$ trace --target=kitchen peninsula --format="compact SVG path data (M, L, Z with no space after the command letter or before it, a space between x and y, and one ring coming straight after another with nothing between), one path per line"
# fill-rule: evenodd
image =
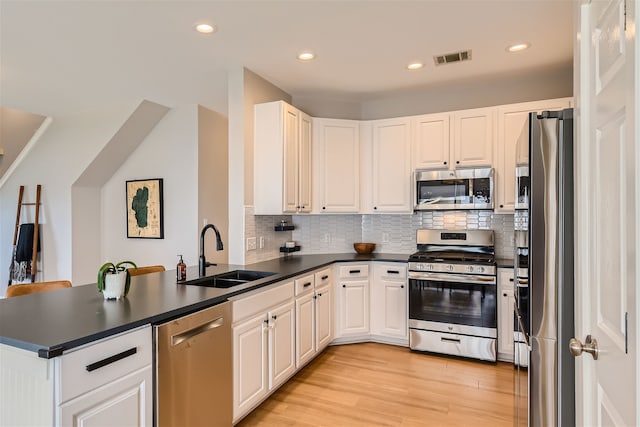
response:
M111 384L124 379L142 384L137 390L145 401L140 412L147 415L145 424L151 425L152 361L151 325L169 321L223 302L246 293L254 295L259 288L270 289L270 285L280 285L289 279L341 263L405 263L408 257L403 254L374 254L368 255L346 254L328 254L291 256L248 265L219 265L207 268L206 275L211 276L239 269L274 272L272 276L224 289L176 284L174 271L133 277L130 294L120 301L106 301L93 285L80 286L53 292L0 300L0 356L2 360L0 371L0 424L64 424L64 406L69 402L75 403L81 394L91 395L94 386L81 376L95 368L91 362L107 360L111 356L125 358L128 351L131 355L129 370L113 377L105 370L101 373L103 384ZM128 340L125 350L101 350L89 360L74 360L64 364L65 357L82 354L118 339L106 339L120 334ZM187 274L187 281L198 279L198 267L189 267ZM75 392L64 384L74 382ZM133 373L140 374L137 378L129 378ZM99 402L100 396L92 396ZM73 373L74 368L81 372Z

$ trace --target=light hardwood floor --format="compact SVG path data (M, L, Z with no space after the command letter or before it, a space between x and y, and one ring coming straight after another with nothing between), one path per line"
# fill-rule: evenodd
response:
M408 348L372 343L331 346L291 379L241 422L237 427L260 426L487 426L513 426L514 402L513 388L514 370L511 364L501 362L497 364L410 352Z

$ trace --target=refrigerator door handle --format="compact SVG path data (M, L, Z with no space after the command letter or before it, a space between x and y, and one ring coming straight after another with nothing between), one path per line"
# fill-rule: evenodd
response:
M518 307L516 303L514 303L514 308L516 315L518 321L519 329L523 336L525 341L525 343L529 351L531 351L531 346L529 337L525 330L523 323L521 314Z

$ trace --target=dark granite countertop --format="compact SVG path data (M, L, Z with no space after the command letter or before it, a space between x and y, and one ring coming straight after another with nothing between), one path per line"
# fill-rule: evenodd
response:
M77 286L52 292L36 294L0 300L0 343L36 352L43 358L57 357L66 350L147 324L159 324L225 301L229 298L337 262L380 261L407 262L408 254L380 254L360 255L353 253L337 254L293 255L248 265L235 265L221 264L207 269L206 275L210 276L238 269L276 272L276 274L263 279L225 289L177 284L175 270L133 277L128 297L115 301L105 301L95 285ZM198 279L198 267L187 268L187 281Z

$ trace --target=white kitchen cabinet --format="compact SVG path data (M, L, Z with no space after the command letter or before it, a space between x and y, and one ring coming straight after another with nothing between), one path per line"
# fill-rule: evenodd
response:
M498 282L498 353L498 359L504 361L513 362L514 344L514 339L513 335L514 329L514 284L513 280L514 276L514 272L512 268L499 268L497 276Z
M331 119L313 118L313 170L314 196L313 200L314 212L327 213L358 213L360 206L360 140L360 121Z
M268 312L268 347L269 370L269 389L271 390L278 386L288 379L295 371L296 367L295 358L295 323L294 304L292 301L284 304Z
M545 110L558 110L571 107L571 98L555 99L506 105L498 107L498 133L494 152L495 184L495 212L510 213L514 211L516 194L515 183L515 169L517 164L527 163L528 149L528 141L520 147L522 152L517 152L518 142L520 138L528 139L528 117L530 112L541 112Z
M429 114L418 116L412 118L412 126L414 134L412 139L413 149L413 163L414 169L445 169L449 168L450 150L450 113L440 113L438 114Z
M233 358L233 421L237 421L254 408L274 390L295 372L295 326L294 303L294 282L288 281L271 285L268 290L260 289L231 298L232 304Z
M453 122L452 129L453 148L452 153L453 168L464 167L492 167L496 111L495 107L456 111L452 113L452 118Z
M372 158L371 201L373 213L412 213L411 180L412 175L411 162L411 122L409 118L398 118L400 119L378 120L372 122Z
M368 264L338 264L338 280L335 282L337 315L335 333L335 338L368 336L370 331L369 324L369 281Z
M394 338L399 339L399 343L408 344L408 294L406 284L406 264L398 263L373 263L373 273L371 283L371 334L378 339Z
M315 354L316 345L315 330L315 296L313 290L310 291L296 298L296 366L299 367L305 364L312 359Z
M275 215L285 213L302 213L311 211L311 139L312 131L311 118L303 112L282 101L254 105L254 205L256 214L265 215Z
M332 328L333 320L331 283L328 285L321 287L316 290L314 298L315 304L315 344L317 353L321 352L331 342L333 337Z

